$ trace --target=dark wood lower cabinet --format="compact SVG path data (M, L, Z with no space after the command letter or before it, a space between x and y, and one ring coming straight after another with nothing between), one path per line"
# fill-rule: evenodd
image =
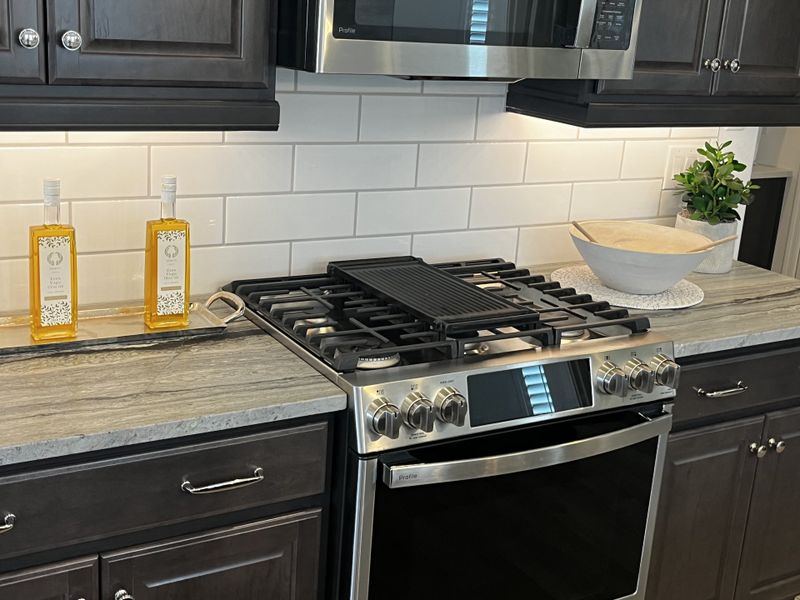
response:
M98 573L98 556L84 558L8 574L0 576L0 600L99 600Z
M749 444L761 440L764 418L757 417L671 435L669 442L647 596L648 600L732 600L736 585L738 566L745 530L754 476L759 461L748 449Z
M736 596L736 600L795 600L800 594L800 408L768 414L764 431L764 443L771 448L767 456L759 462L752 498Z
M114 598L122 589L138 600L213 600L226 599L259 600L311 600L317 598L321 511L313 510L302 513L135 548L101 556L102 598Z

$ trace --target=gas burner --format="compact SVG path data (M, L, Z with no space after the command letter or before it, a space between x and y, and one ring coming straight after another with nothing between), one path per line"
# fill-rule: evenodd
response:
M473 342L471 343L466 343L464 346L464 354L467 356L478 356L483 355L489 353L491 348L489 344L484 342Z
M293 327L293 331L299 335L308 338L315 335L332 333L336 331L334 322L326 318L311 318L307 319L300 319L294 322Z
M588 334L587 330L583 329L576 330L564 331L561 334L562 340L588 339Z
M395 366L399 364L401 360L400 354L398 353L381 356L362 357L358 359L356 368L360 370L379 370Z

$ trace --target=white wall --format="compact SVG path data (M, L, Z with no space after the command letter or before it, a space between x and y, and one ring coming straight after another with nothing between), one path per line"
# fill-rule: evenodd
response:
M485 83L413 82L381 77L322 76L278 71L282 116L280 132L98 133L0 133L0 312L23 310L27 304L27 226L40 221L41 179L61 177L66 216L77 227L81 305L140 299L142 292L144 220L157 217L160 175L179 175L179 214L192 222L192 292L204 295L235 278L314 272L335 258L414 253L432 261L497 256L527 264L573 259L577 256L566 233L570 219L633 218L672 224L679 203L671 191L664 191L670 147L696 145L719 136L718 128L671 128L586 130L504 112L505 85ZM757 129L738 134L754 141Z

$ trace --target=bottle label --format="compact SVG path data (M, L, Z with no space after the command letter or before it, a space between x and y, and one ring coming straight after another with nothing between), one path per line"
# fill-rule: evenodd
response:
M73 324L72 307L71 241L70 236L47 236L38 238L39 250L40 304L41 308L39 318L41 327L69 325Z
M157 316L182 315L185 308L186 278L186 231L158 231L157 235L158 255Z

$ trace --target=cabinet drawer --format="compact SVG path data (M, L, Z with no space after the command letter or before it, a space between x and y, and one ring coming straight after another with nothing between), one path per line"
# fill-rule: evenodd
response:
M128 549L101 556L101 598L116 598L123 590L139 600L190 599L224 599L315 600L318 596L321 510L310 510L305 512Z
M728 412L734 412L800 397L800 349L766 353L754 358L748 356L709 362L683 368L681 382L676 399L673 422L677 423L723 415ZM748 389L739 389L739 382ZM703 396L698 389L708 393Z
M322 423L215 442L50 470L0 479L0 520L9 512L17 517L13 529L0 535L0 559L26 554L186 521L319 494L325 490L328 425Z

